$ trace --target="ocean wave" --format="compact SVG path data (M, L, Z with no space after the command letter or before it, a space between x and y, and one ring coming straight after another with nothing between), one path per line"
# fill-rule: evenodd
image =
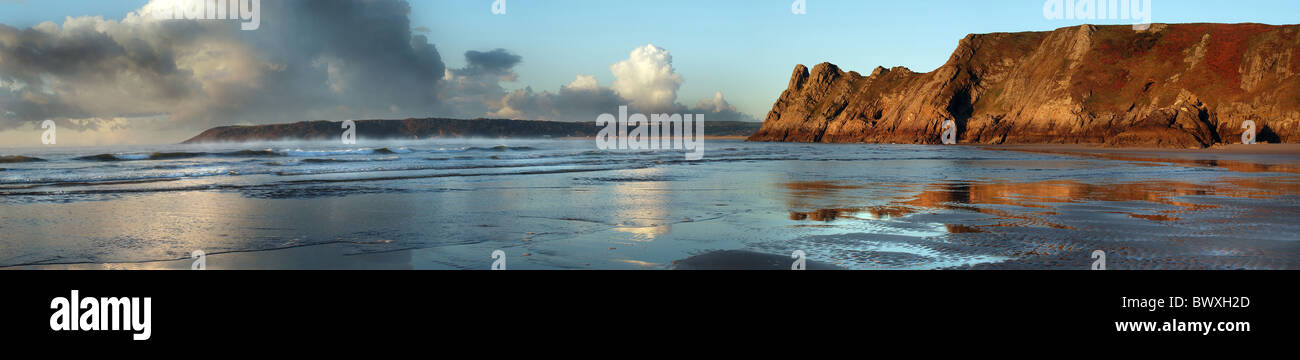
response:
M74 160L87 161L121 161L126 160L114 154L99 154L97 155L91 155L74 158Z
M15 156L0 156L0 163L16 163L39 162L43 162L47 160L39 158L23 156L13 155Z
M601 165L624 164L631 166L643 165L636 161L595 159L597 160L580 160L526 163L512 163L508 164L490 163L476 163L457 165L420 165L396 167L374 168L322 169L314 169L290 171L279 171L273 173L278 176L289 176L339 174L383 172L441 170L503 169L516 168Z
M298 166L306 164L339 164L356 163L385 162L398 161L402 159L396 156L389 157L348 159L350 158L306 158L300 159L296 158L285 161L270 161L262 163L268 166L286 167L289 166Z
M406 148L392 149L386 147L382 148L374 149L367 148L339 150L307 150L297 149L280 151L279 153L285 156L298 157L323 157L332 156L355 155L390 155L411 153L412 151Z
M262 157L279 156L283 156L283 154L279 152L269 149L262 150L242 150L230 152L218 153L219 155L233 157Z
M267 170L254 170L250 169L240 170L222 166L209 166L205 167L182 169L166 169L175 171L151 171L109 175L98 173L81 174L77 173L60 173L49 176L27 177L10 177L0 178L0 187L11 187L34 188L53 186L84 186L117 185L126 183L174 180L188 178L201 178L219 176L261 175L271 173Z
M191 158L205 156L211 154L198 152L155 152L146 154L142 153L134 153L104 154L91 155L74 158L73 160L106 162L121 161L156 160L170 160Z
M495 146L487 147L474 146L452 147L454 148L441 147L436 149L428 150L429 152L434 153L485 152L528 151L540 150L538 148L527 146L518 146L499 145Z
M375 151L375 153L380 154L403 154L412 153L413 151L409 149L405 148L390 149L388 148L380 148Z
M116 161L162 160L171 160L224 155L219 153L193 152L155 152L147 154L139 153L98 154L76 158L76 160L89 161L105 161L109 162Z
M388 161L396 161L400 159L396 157L387 157L383 158L353 159L322 158L309 158L298 160L298 162L305 163L313 163L317 164L332 163L350 163L365 162Z
M291 186L302 186L406 180L437 178L502 176L520 176L609 171L645 168L641 166L628 168L580 168L523 170L515 172L497 172L441 173L378 177L365 177L341 179L312 179L296 180L265 184L197 184L166 187L92 188L87 185L103 185L103 183L90 183L86 184L68 183L59 186L70 186L87 187L82 189L69 189L47 190L42 189L52 184L0 187L0 202L9 201L26 202L71 201L92 200L96 198L80 198L76 196L101 196L123 194L136 194L164 192L208 191L213 190L243 192L255 192L247 195L255 197L265 196L256 193L269 191L292 195ZM366 193L395 192L411 191L398 188L373 188ZM124 184L162 183L168 180L159 180L151 181L145 180L119 183Z
M385 147L374 149L367 148L357 149L333 150L313 150L293 149L275 150L269 149L251 150L243 150L227 152L163 152L141 153L108 153L76 157L74 160L84 161L107 162L151 160L170 160L203 157L232 157L236 158L255 157L319 157L353 155L391 155L412 153L410 149L402 148L393 149ZM12 162L45 161L40 159L17 156L12 157L0 157L0 163Z
M680 176L656 175L634 175L632 176L621 176L599 177L584 177L574 178L573 180L580 182L589 184L604 183L640 182L657 182L678 181L686 179Z
M465 148L465 151L494 151L498 152L513 151L531 151L536 150L536 148L527 146L515 146L497 145L499 146L487 147L471 147Z
M464 177L505 176L515 176L574 173L642 169L648 166L641 165L621 168L617 167L548 169L534 170L526 170L515 172L469 173L443 173L372 177L337 179L313 179L295 180L280 182L284 185L321 184L340 183L405 180L439 178Z

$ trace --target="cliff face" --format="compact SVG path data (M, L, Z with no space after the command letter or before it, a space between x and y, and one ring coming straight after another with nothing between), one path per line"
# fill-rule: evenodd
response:
M1219 143L1240 143L1244 120L1255 121L1258 141L1300 143L1300 25L1276 26L1253 24L1154 24L1148 31L1136 32L1129 26L1079 26L1047 32L1003 33L966 36L946 63L930 73L916 73L901 67L891 69L877 68L867 77L823 62L810 70L800 64L759 131L749 141L902 143L939 144L943 121L950 119L957 123L957 142L982 144L1075 143L1180 148L1200 148Z

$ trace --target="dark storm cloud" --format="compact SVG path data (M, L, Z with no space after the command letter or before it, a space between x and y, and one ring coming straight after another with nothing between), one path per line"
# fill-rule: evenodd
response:
M356 117L369 114L402 115L426 115L434 110L437 83L443 75L445 67L437 50L424 35L413 35L409 20L410 6L404 1L280 1L264 2L262 30L237 34L261 49L270 63L289 65L284 71L271 72L272 77L269 82L287 93L308 90L323 81L328 86L315 86L315 89L329 90L332 95L312 92L294 94L292 100L307 108L315 108L346 105ZM278 104L282 99L268 99Z
M492 74L511 74L513 67L522 61L522 57L511 53L507 50L498 48L494 50L486 52L474 51L468 51L465 55L468 66L460 71L466 72Z
M488 116L495 109L500 107L501 100L507 91L501 86L501 82L512 82L518 79L512 68L522 61L522 57L503 49L497 49L488 52L472 51L465 52L466 67L446 71L442 91L443 96L440 100L452 110L451 117L472 118Z
M445 70L440 54L424 35L411 34L408 2L392 0L360 0L352 1L262 1L262 27L256 31L240 31L236 21L154 20L147 9L130 14L120 22L93 17L69 18L62 26L47 22L24 30L0 24L0 129L47 119L75 119L170 115L174 126L200 128L221 124L375 117L427 116L439 111L437 91Z

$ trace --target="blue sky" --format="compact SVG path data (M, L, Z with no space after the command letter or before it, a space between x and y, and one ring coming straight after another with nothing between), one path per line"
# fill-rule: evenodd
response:
M504 84L509 88L531 87L552 92L581 74L595 75L601 85L609 86L613 79L608 66L627 57L632 48L651 43L671 51L676 69L684 78L678 101L691 104L720 90L740 110L761 119L785 86L794 64L835 63L846 69L868 72L876 66L906 66L917 71L930 71L944 62L960 38L969 33L1047 30L1084 23L1129 24L1129 20L1047 20L1043 15L1043 0L861 1L807 0L807 14L791 14L792 0L658 0L654 1L596 0L506 0L506 15L495 15L489 10L494 0L412 0L412 25L430 28L429 40L437 46L449 68L464 66L464 51L504 48L524 58L517 68L518 82ZM1254 22L1274 24L1300 24L1300 0L1231 1L1213 0L1153 0L1154 22ZM45 21L61 23L66 16L100 15L114 20L144 4L146 0L0 0L0 23L24 28Z

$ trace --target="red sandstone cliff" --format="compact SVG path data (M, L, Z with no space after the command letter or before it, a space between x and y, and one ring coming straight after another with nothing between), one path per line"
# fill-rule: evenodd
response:
M1004 33L967 35L945 64L929 73L916 73L901 67L891 69L877 68L867 77L823 62L810 70L799 64L787 87L751 141L909 143L939 144L944 120L955 120L959 143L1091 143L1118 146L1152 146L1176 148L1198 148L1220 143L1240 143L1243 120L1256 121L1258 141L1300 143L1300 25L1276 26L1253 24L1156 24L1146 31L1134 31L1131 26L1078 26L1047 32Z

